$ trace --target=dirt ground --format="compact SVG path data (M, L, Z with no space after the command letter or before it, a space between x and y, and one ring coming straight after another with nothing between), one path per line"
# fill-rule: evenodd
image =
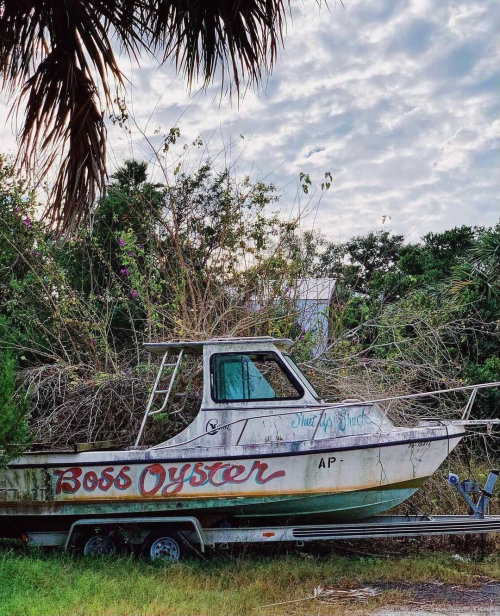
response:
M500 582L485 581L475 586L448 585L440 583L404 584L398 583L378 584L374 587L381 591L396 590L405 593L408 597L404 607L383 608L372 612L372 616L428 616L442 614L453 616L500 616Z
M480 608L466 608L468 607L458 608L437 607L422 610L418 609L406 609L380 610L372 613L370 616L439 616L443 615L452 616L498 616L500 613L500 607Z

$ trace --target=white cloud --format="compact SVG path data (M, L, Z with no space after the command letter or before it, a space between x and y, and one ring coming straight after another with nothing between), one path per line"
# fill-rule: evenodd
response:
M132 135L110 126L110 169L126 157L152 157L145 135L157 147L161 139L153 131L178 124L186 141L200 134L208 141L207 149L190 155L193 166L203 152L216 156L225 143L236 142L231 155L240 172L251 172L255 178L267 176L279 187L285 187L282 206L288 212L296 195L296 181L300 170L309 173L318 184L327 170L333 173L333 186L306 222L335 237L362 233L381 224L384 214L392 217L387 224L396 232L408 234L418 225L417 235L462 224L494 224L498 219L500 108L499 71L500 40L498 36L500 18L495 0L438 4L427 0L380 0L375 3L347 0L345 11L337 2L330 12L312 2L293 4L293 19L288 22L285 43L274 72L260 92L249 91L240 102L221 96L217 85L190 95L181 77L176 77L171 66L158 67L152 59L144 58L140 70L124 58L121 65L133 84L127 96L135 119L145 136L132 126ZM0 134L0 148L13 150L13 135L8 124ZM5 107L0 107L0 121L5 117Z

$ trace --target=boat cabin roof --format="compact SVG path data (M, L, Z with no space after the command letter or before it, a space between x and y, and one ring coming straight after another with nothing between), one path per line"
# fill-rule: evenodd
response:
M261 337L214 338L207 341L189 341L167 342L152 342L144 343L144 348L151 353L164 353L169 350L179 351L182 350L186 353L198 355L202 354L204 346L224 346L239 345L243 344L247 345L272 344L276 346L280 351L285 351L291 348L295 342L289 339L276 338L269 336L263 336Z

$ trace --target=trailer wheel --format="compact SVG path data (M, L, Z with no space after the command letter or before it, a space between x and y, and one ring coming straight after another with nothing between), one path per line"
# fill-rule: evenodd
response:
M107 556L115 556L117 552L117 548L111 537L103 534L95 534L86 536L83 542L82 551L83 555L94 557L106 555Z
M113 532L109 534L100 532L94 533L86 533L81 536L78 542L77 548L79 552L85 556L95 557L102 556L115 556L122 555L127 553L127 545L124 539L119 533Z
M184 543L178 533L165 531L163 532L159 532L151 533L147 538L144 544L143 551L144 556L153 561L173 562L178 562L184 558L186 554Z

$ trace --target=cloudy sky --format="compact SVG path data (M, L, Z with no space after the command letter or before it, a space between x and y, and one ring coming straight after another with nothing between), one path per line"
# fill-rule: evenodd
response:
M499 195L500 173L500 13L496 0L468 0L463 2L415 0L344 0L345 9L334 0L320 9L312 0L292 1L292 16L288 21L285 44L274 71L259 91L250 91L239 101L222 98L217 84L205 91L187 92L182 77L176 77L173 69L145 58L139 69L123 58L122 66L130 81L127 102L135 120L130 135L117 127L110 127L110 170L126 157L151 159L151 146L160 143L153 131L179 125L183 140L191 141L200 134L207 145L200 154L216 157L224 145L234 143L228 155L239 173L250 172L253 179L267 178L282 191L281 207L285 215L295 208L298 174L305 171L318 186L327 170L333 174L333 186L319 201L316 193L303 226L317 228L335 240L381 227L385 218L385 227L415 240L424 233L463 224L493 224L500 218ZM1 123L0 149L14 152L15 146L10 124ZM200 153L192 152L185 163L194 165ZM6 105L0 108L0 123L6 116Z

